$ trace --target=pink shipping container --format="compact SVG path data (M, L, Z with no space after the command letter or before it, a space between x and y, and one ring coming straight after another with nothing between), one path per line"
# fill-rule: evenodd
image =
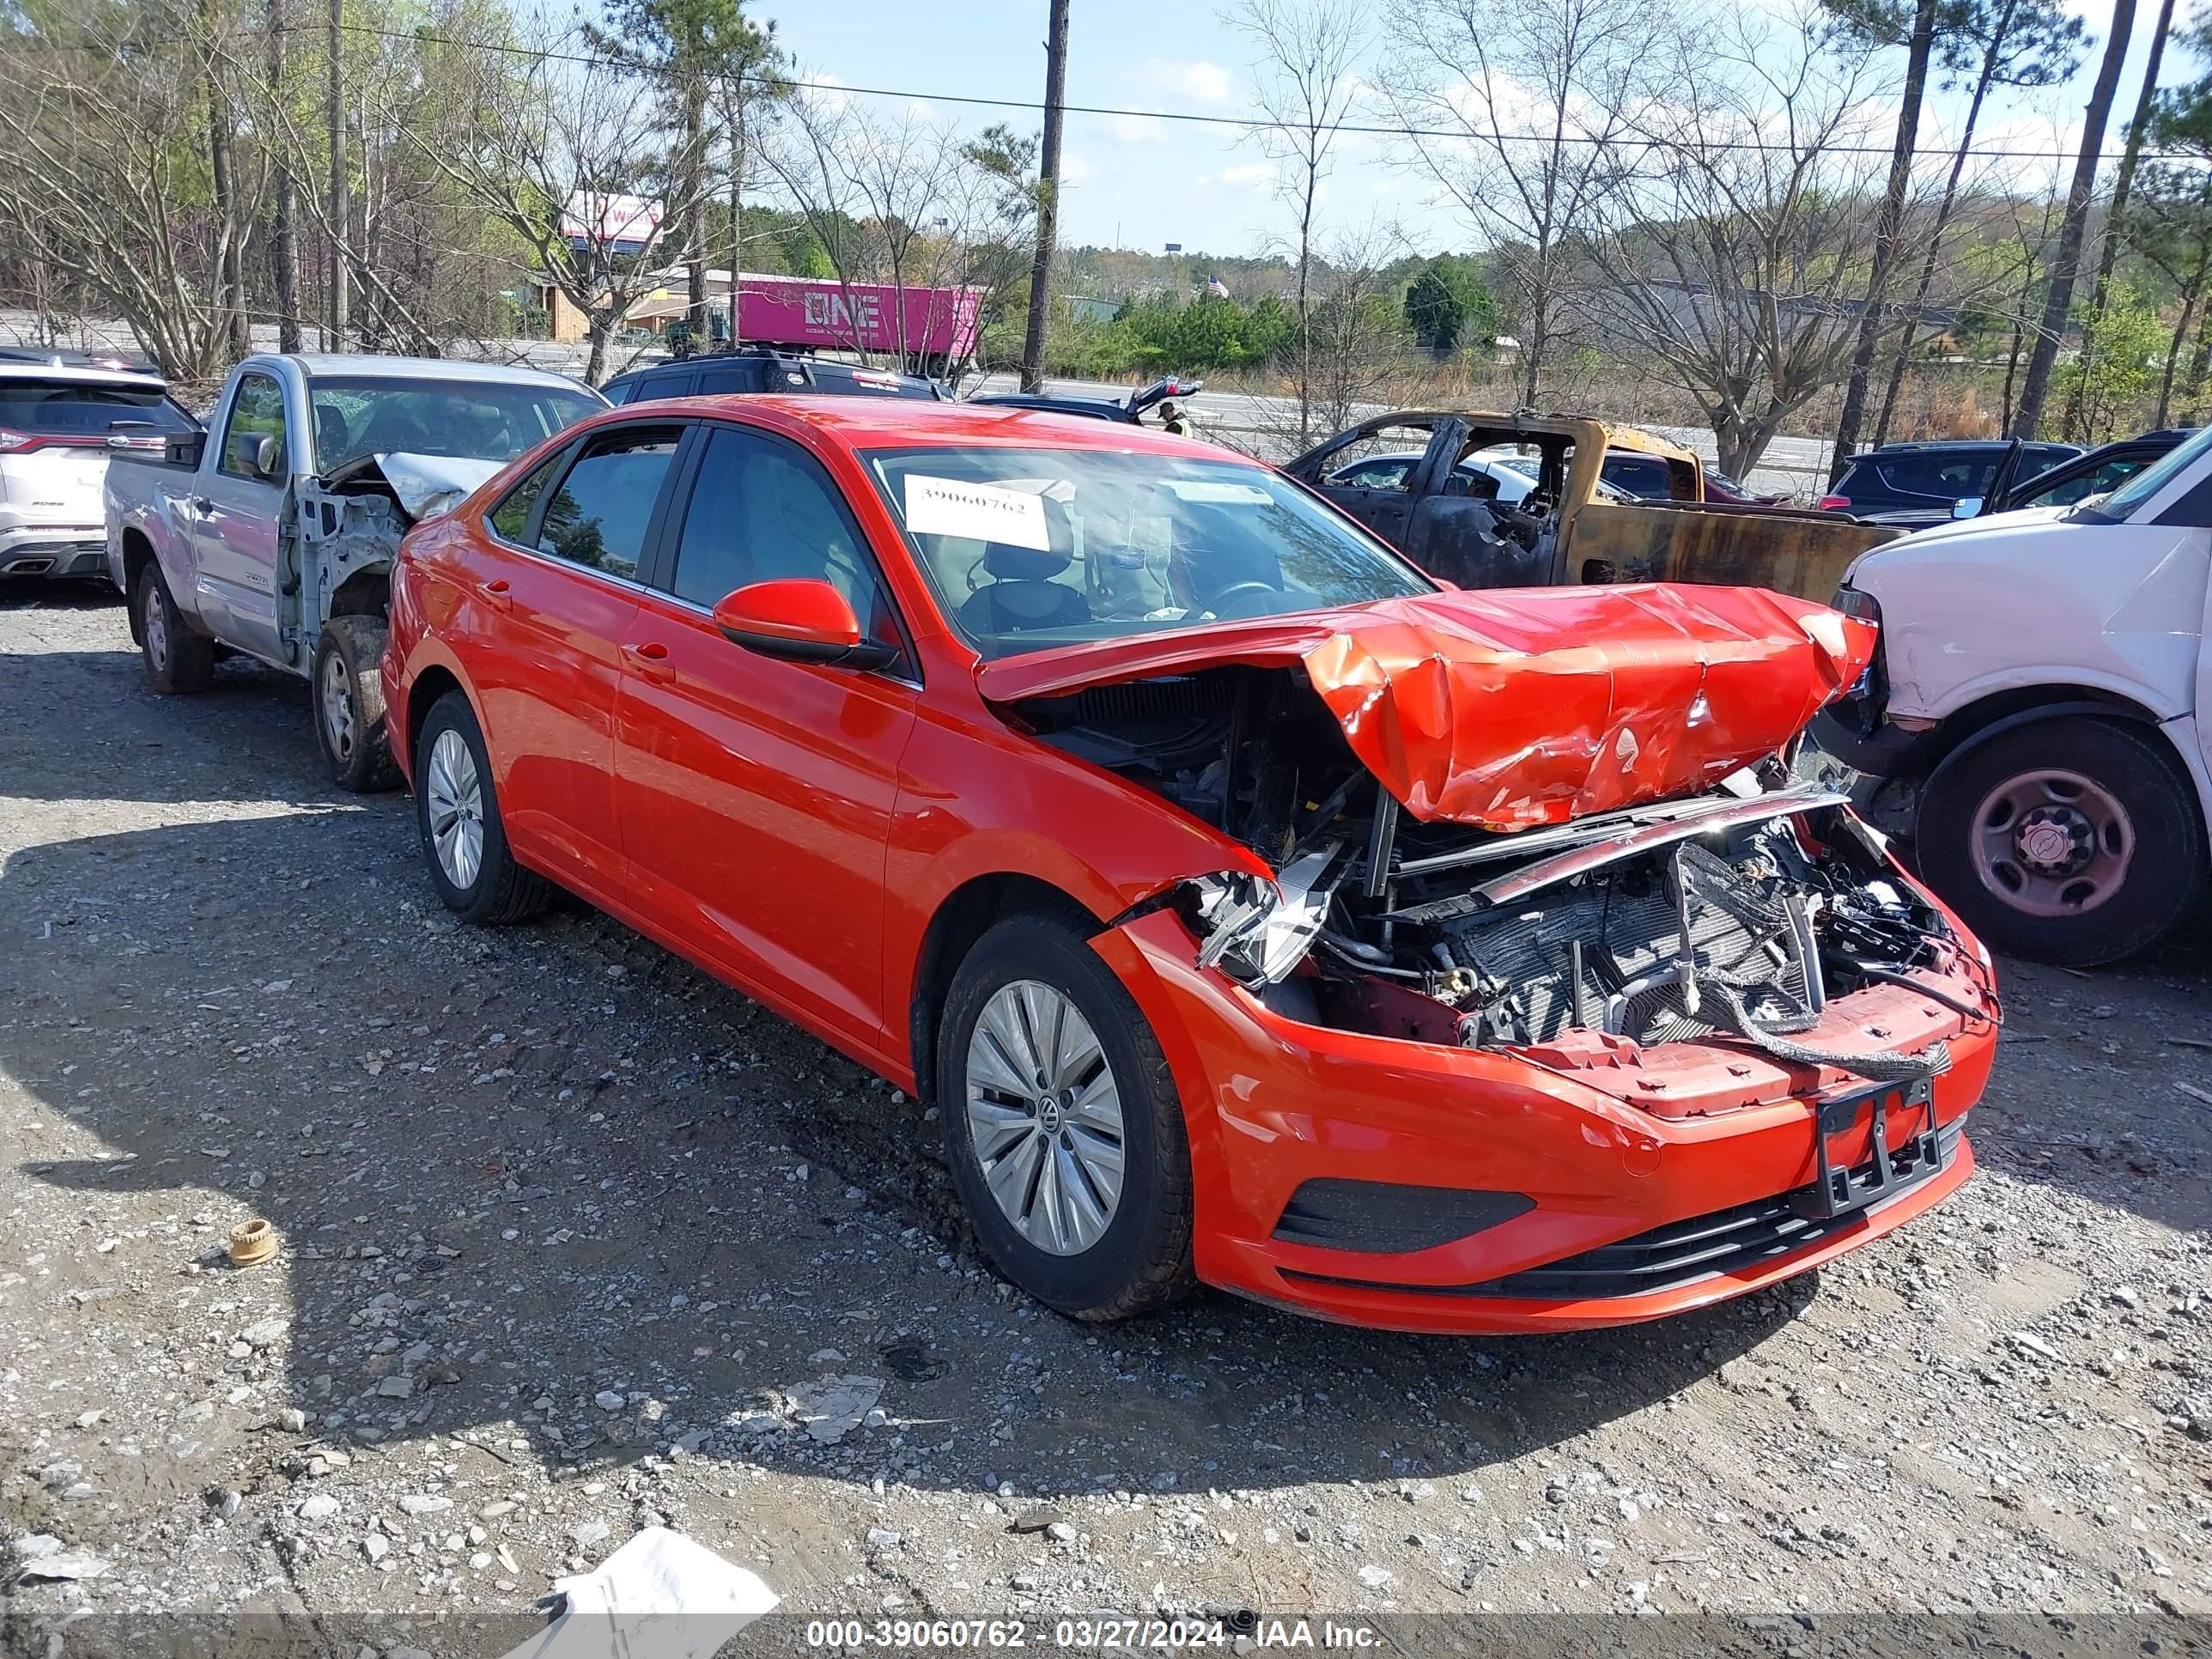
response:
M744 342L833 350L900 351L957 362L974 355L982 290L974 288L896 287L745 273L739 281L738 334ZM905 325L903 340L898 329L902 297Z

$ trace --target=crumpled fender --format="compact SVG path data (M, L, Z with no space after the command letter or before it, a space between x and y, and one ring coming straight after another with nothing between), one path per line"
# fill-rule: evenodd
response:
M1433 594L1024 653L982 665L977 684L986 699L1002 703L1225 664L1298 667L1335 717L1356 757L1415 817L1510 831L1698 791L1787 744L1824 704L1859 678L1875 648L1874 626L1814 603L1757 588L1655 584Z

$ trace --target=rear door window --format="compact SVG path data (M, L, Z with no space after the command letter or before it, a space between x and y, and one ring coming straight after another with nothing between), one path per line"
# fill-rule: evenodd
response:
M594 436L586 445L546 504L537 537L539 549L564 561L634 580L683 432L682 426L622 427Z
M753 394L770 388L766 385L763 362L754 359L702 364L697 373L696 389L698 395Z
M691 395L697 388L698 377L696 370L686 368L666 373L649 373L642 378L633 401L667 398Z
M2092 496L2108 494L2148 465L2148 458L2116 458L2080 473L2049 489L2024 498L2018 505L2039 507L2073 506Z
M1607 457L1601 470L1601 478L1640 498L1665 500L1670 496L1672 489L1670 471L1665 461L1654 459L1620 457Z
M520 545L525 544L532 514L551 476L566 457L558 452L535 468L507 494L489 516L493 528L503 539Z
M1894 492L1956 500L1984 492L2002 455L2002 450L1964 454L1936 453L1910 454L1881 459L1875 465L1883 482Z

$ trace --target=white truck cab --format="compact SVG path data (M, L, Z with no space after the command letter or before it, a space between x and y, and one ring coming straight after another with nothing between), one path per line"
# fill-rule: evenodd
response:
M2207 428L2112 492L2075 507L2028 509L1934 527L1866 553L1849 568L1837 605L1881 623L1881 645L1866 676L1816 726L1820 744L1879 781L1869 793L1874 814L1909 837L1922 875L1994 949L2071 966L2106 962L2149 946L2183 921L2205 889L2212 785L2200 717L2208 695L2207 611L2212 579L2212 428Z

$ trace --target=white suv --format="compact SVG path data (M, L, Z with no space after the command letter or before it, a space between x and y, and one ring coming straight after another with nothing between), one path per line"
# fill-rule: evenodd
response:
M168 395L163 382L152 374L52 362L0 360L0 576L107 576L103 486L109 453L116 449L161 450L169 436L198 429L192 417Z

